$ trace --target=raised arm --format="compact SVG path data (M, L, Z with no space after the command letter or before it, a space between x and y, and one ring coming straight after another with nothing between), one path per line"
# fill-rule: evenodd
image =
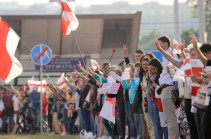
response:
M95 74L94 77L95 79L100 81L100 77L102 79L102 83L107 83L107 78L104 78L97 74Z
M89 74L89 72L84 69L81 65L81 61L79 61L79 63L77 65L81 70L84 74L86 74L87 77Z
M197 43L198 41L194 35L191 35L192 40L189 42L193 44L194 49L196 52L198 57L205 66L207 65L207 58L205 57L197 46Z
M181 48L181 51L182 59L186 59L186 57L184 53L185 44L185 40L184 39L182 44L180 44Z
M124 56L126 64L130 63L128 56L128 50L126 44L123 44L124 54Z
M122 80L122 85L124 89L131 89L131 83L128 84L126 80Z
M172 56L162 49L160 45L158 40L155 40L155 44L154 45L162 54L162 55L174 65L179 68L183 65L182 64L181 61L178 60L172 57Z
M117 75L114 71L110 71L110 73L109 74L116 80L120 82L122 82L122 80L121 76Z

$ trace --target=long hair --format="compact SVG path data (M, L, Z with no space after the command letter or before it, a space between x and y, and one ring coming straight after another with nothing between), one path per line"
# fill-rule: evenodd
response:
M141 60L140 73L139 71L140 82L142 79L145 71L143 70L142 63L145 61L149 62L150 60L148 58L144 58Z
M149 59L155 58L155 55L153 53L149 52L150 53L145 54L145 56L149 56L151 58Z
M149 65L151 65L157 68L157 72L155 80L155 83L159 84L158 80L160 77L161 72L162 74L163 67L161 63L157 58L154 58L149 61Z

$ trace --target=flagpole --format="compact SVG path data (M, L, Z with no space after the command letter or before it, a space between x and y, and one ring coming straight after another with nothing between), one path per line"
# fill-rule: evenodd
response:
M42 135L42 63L43 65L42 60L42 55L40 59L41 60L40 71L40 76L41 86L40 99L40 131ZM42 53L42 45L40 45L40 53Z
M86 69L86 65L81 52L78 42L76 38L75 33L76 32L72 31L73 36L77 47L80 55L82 59L82 61ZM72 30L72 29L71 28L71 30Z

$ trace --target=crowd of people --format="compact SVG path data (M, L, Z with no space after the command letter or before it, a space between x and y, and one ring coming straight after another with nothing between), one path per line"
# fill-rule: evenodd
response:
M42 108L40 108L40 93L37 86L27 89L1 86L0 91L0 103L1 133L4 134L8 133L13 134L24 134L40 132L40 111L42 111L43 122L42 131L60 135L80 135L81 138L99 138L97 139L118 138L123 139L127 137L133 139L137 138L144 139L187 139L207 139L211 138L211 132L209 132L211 125L211 120L207 119L211 116L210 92L211 82L211 70L209 67L211 64L211 44L199 44L194 34L187 48L185 48L185 43L181 44L181 54L174 53L171 48L171 40L166 36L162 36L155 40L154 46L160 51L163 57L162 62L151 53L146 53L142 50L136 50L134 56L135 62L131 63L128 57L128 50L126 45L123 45L124 53L124 60L116 65L112 65L108 62L104 62L101 68L94 70L87 67L82 67L79 61L78 66L82 72L74 71L69 78L63 77L67 85L62 89L50 82L42 95L43 101ZM180 81L172 81L176 70L182 66L187 57L191 59L200 59L204 66L204 73L202 77L191 76L191 81L201 85L195 98L192 97L193 87L189 86L186 77L184 82ZM101 110L106 99L116 97L114 112L115 110L115 122L112 122L107 119L100 116ZM100 93L102 87L104 83L108 83L110 78L121 84L117 93L118 94ZM126 80L121 77L126 68L130 68L129 75L129 79ZM203 105L194 105L194 99L201 99Z

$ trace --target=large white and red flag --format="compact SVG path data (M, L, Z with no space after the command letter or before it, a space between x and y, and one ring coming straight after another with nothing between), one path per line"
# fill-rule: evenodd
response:
M101 68L100 67L96 60L92 59L90 59L91 61L92 69L96 70L97 68Z
M181 47L179 43L174 39L173 40L173 49L174 47L173 52L175 52L177 54L181 54Z
M30 89L32 89L33 86L38 86L38 92L41 92L41 81L29 80L28 79L27 83ZM47 81L46 80L42 80L42 90L44 93L46 86L47 88Z
M22 66L15 56L15 52L17 48L18 44L20 38L12 28L0 17L0 78L6 83L8 83L21 74L23 70Z
M25 89L30 88L29 84L28 86L28 81L27 83L23 85L22 90L27 90ZM28 80L35 80L35 77L33 76Z
M156 88L155 91L155 98L159 113L160 121L161 128L162 127L167 127L167 125L164 118L163 110L162 101L161 100L162 94L158 95L157 92L158 88ZM175 108L175 114L177 118L177 122L179 123L180 122L179 119L180 110L180 106L176 107ZM151 90L153 93L154 95L154 92L151 88Z
M106 97L106 98L101 111L100 114L100 116L108 120L109 121L113 122L114 124L115 122L115 104L116 98L114 98Z
M64 36L68 35L72 32L70 31L74 31L78 28L79 24L79 23L75 15L72 10L69 6L67 2L65 1L67 0L61 0L62 10L62 31Z
M65 81L64 76L65 76L63 72L62 74L56 83L60 90L61 89L62 89L67 85Z

